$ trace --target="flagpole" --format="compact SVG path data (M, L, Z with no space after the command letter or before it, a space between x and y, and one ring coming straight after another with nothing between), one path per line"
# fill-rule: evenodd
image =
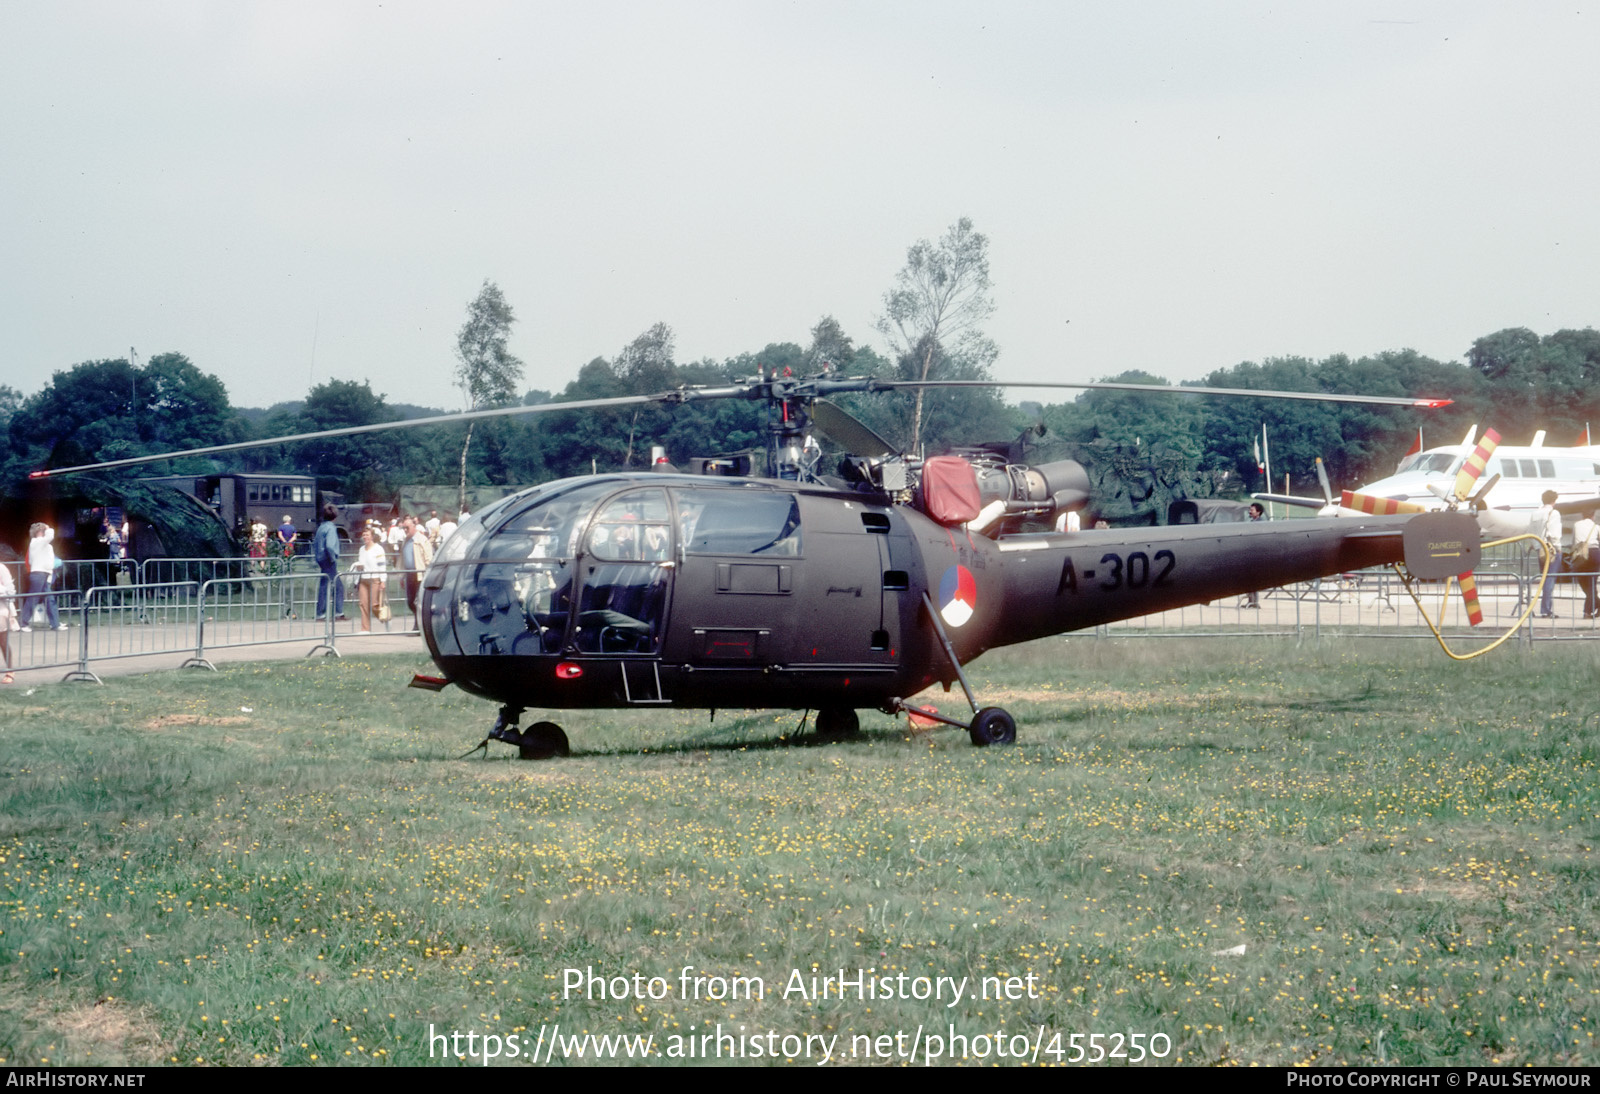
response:
M1263 421L1262 428L1263 465L1268 492L1272 489L1272 479L1270 457L1270 446L1267 433L1266 425ZM1272 507L1270 502L1268 508L1269 519L1277 519L1272 514Z

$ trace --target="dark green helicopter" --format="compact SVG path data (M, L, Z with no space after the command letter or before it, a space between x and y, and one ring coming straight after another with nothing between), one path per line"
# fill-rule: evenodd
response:
M995 446L924 459L903 456L826 396L917 387L1008 386L1094 388L1439 406L1449 401L1121 384L1002 384L964 381L909 382L825 376L763 376L730 386L485 411L329 431L35 473L44 476L271 444L509 414L733 398L765 401L769 412L765 476L746 458L696 460L689 475L661 462L650 472L595 475L552 482L503 499L466 520L443 546L424 577L419 606L423 635L442 675L415 677L413 685L437 690L452 683L501 705L487 739L513 744L526 759L567 751L565 732L549 720L518 728L527 709L662 707L814 709L820 735L853 733L860 708L907 713L966 729L976 746L1014 742L1016 721L999 707L980 707L962 667L991 648L1406 558L1401 532L1413 518L1311 519L1282 524L1197 525L1066 532L1016 532L1022 521L1047 522L1089 504L1088 475L1074 460L1026 467ZM972 712L965 722L911 703L929 685L960 683ZM823 476L818 432L850 451L835 475Z

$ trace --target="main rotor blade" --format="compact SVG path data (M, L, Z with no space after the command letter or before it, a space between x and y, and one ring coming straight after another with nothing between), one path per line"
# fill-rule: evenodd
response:
M1431 408L1449 405L1453 400L1406 398L1266 390L1189 387L1101 382L999 381L902 381L862 377L833 379L806 378L762 379L720 387L703 388L687 387L661 393L499 408L310 432L31 472L29 478L40 479L87 471L120 468L188 456L203 456L287 443L333 438L395 429L450 424L486 418L569 410L588 410L653 403L680 403L710 399L785 397L816 398L826 393L924 388L986 387L1109 390L1396 405ZM873 434L886 455L894 449ZM872 432L856 422L867 434Z
M813 401L810 412L813 422L826 435L854 455L864 457L881 457L895 454L896 449L869 427L840 407L822 398Z
M1320 509L1331 503L1318 499L1289 495L1264 492L1257 492L1250 495L1253 499L1303 508Z
M1405 406L1430 409L1451 405L1454 400L1404 397L1391 397L1259 389L1239 389L1102 382L990 381L902 381L887 380L876 383L875 389L961 387L1051 388L1098 390L1117 390L1174 394L1195 394L1253 398L1291 399L1312 401Z
M478 419L567 410L583 410L634 405L651 402L673 401L682 397L678 391L655 395L614 397L601 399L507 407L378 423L240 442L31 472L29 479L39 479L86 471L118 468L182 457L207 455L282 444L363 434L395 429L459 423Z

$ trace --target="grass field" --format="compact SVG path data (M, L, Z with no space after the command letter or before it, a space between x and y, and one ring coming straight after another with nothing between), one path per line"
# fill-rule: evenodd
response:
M1013 711L1022 727L1015 749L976 750L957 732L910 735L902 721L866 714L859 739L827 745L794 734L798 713L597 712L563 715L575 755L547 763L456 757L482 737L493 708L459 694L405 690L411 659L282 662L0 693L0 1056L6 1064L429 1062L446 1054L436 1035L461 1032L451 1049L592 1058L596 1035L648 1036L654 1062L721 1050L808 1063L882 1061L940 1059L1174 1063L1596 1064L1600 997L1596 654L1585 648L1542 648L1455 666L1417 643L1107 640L1075 637L990 655L973 666L981 697ZM821 988L867 969L876 999Z

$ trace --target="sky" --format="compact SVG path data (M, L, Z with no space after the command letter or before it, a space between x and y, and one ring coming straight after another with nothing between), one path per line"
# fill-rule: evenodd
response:
M658 320L675 329L678 361L721 360L777 342L807 344L816 321L831 314L857 342L888 349L873 327L909 247L966 217L989 239L999 379L1088 381L1139 368L1176 382L1249 360L1407 349L1454 361L1480 336L1517 325L1543 333L1600 322L1600 13L1575 2L1100 3L808 2L653 3L0 1L0 381L30 394L78 361L178 351L223 380L237 407L296 399L326 380L365 380L392 401L459 409L452 354L468 301L491 279L517 312L510 349L527 363L526 387L559 391L593 357L610 357Z

